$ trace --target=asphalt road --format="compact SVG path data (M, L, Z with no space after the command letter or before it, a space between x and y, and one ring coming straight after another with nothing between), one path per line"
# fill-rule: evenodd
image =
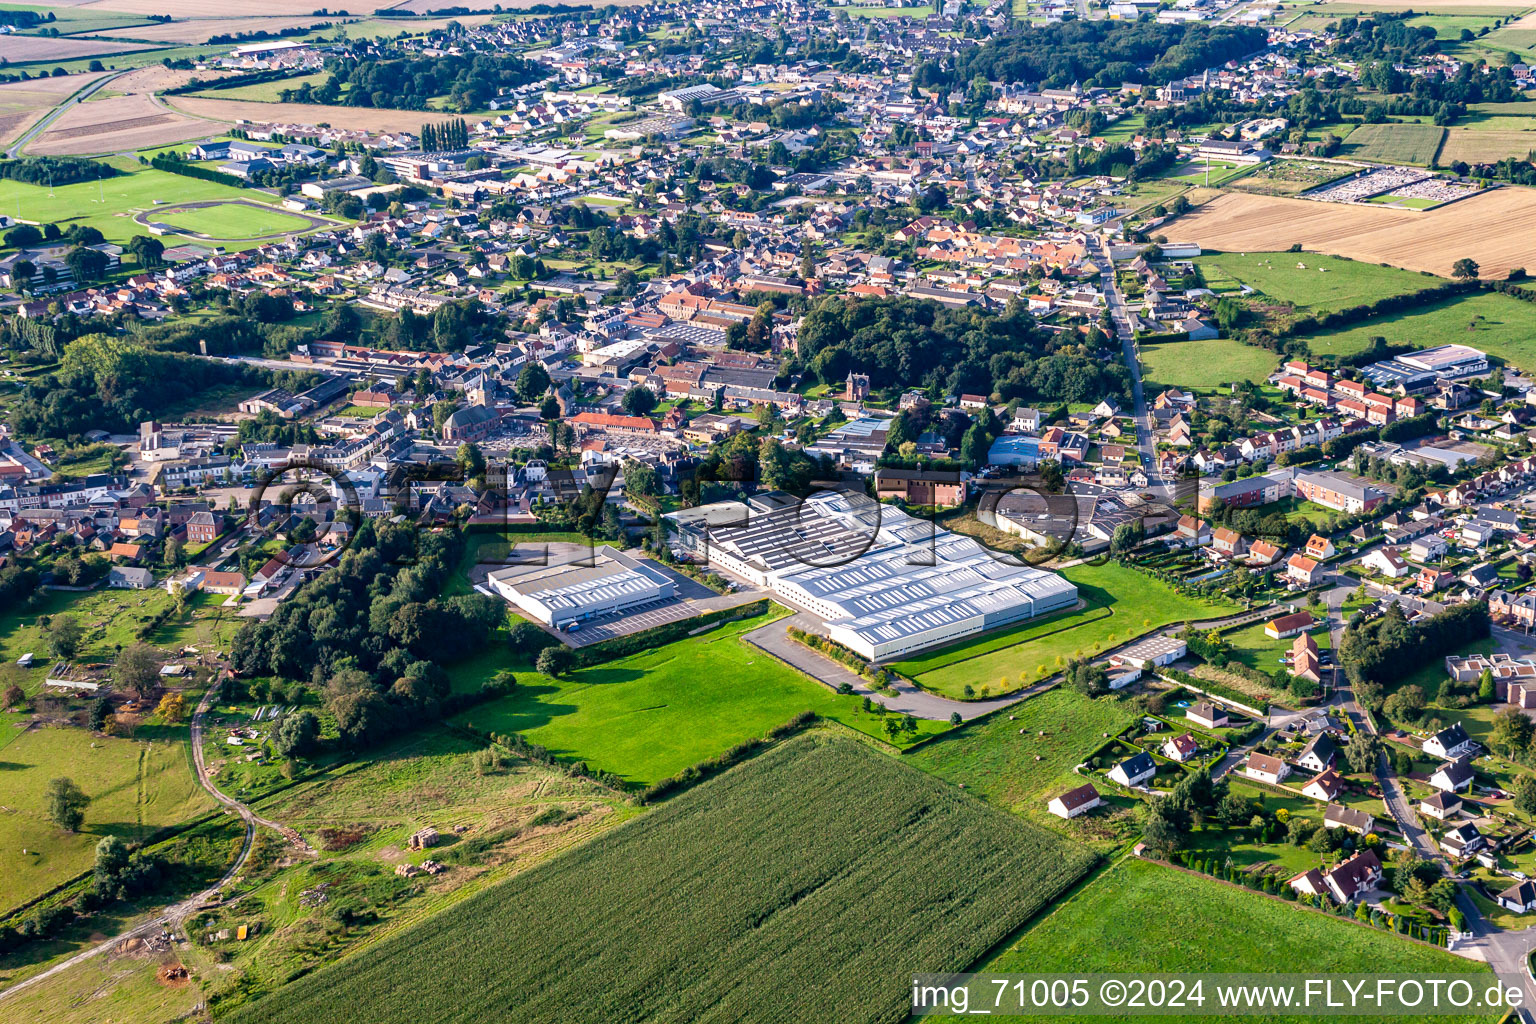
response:
M84 101L111 82L128 73L129 69L101 77L64 100L29 129L11 145L6 154L10 158L16 158L25 146L36 137L46 131L51 124L68 109Z

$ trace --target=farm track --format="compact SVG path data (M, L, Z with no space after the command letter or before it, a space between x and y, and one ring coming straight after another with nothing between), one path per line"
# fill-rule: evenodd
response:
M76 954L37 974L24 979L0 991L0 1001L101 954L118 948L126 940L144 937L175 926L190 913L237 900L239 896L226 900L219 899L222 888L238 875L249 857L253 847L257 824L274 829L309 855L314 851L291 829L257 815L246 805L223 793L209 780L201 745L203 716L211 706L220 686L216 682L204 695L192 717L190 739L199 784L219 803L239 814L246 826L241 847L234 861L215 884L168 907L158 915Z

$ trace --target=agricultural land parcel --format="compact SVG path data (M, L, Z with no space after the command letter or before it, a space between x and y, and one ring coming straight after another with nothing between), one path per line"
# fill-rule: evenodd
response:
M161 827L186 821L214 805L196 783L184 744L186 727L157 727L154 742L99 736L80 728L40 726L12 736L0 749L0 765L5 774L4 813L0 813L0 874L4 879L0 910L16 906L91 867L97 842L109 834L129 841L143 839ZM50 779L69 776L91 799L81 831L67 834L46 817L45 800Z
M1371 263L1385 263L1448 277L1453 262L1467 255L1477 259L1485 276L1503 278L1511 268L1536 267L1536 233L1509 230L1509 226L1536 219L1536 190L1516 187L1494 189L1449 205L1422 212L1236 193L1223 194L1173 222L1166 230L1170 236L1229 252L1273 250L1277 243L1301 244L1304 248Z
M1368 347L1372 337L1384 337L1391 344L1407 344L1422 348L1451 343L1466 344L1525 370L1536 370L1536 306L1498 293L1473 293L1409 311L1376 318L1364 324L1308 336L1307 343L1317 355L1348 355Z
M38 78L23 82L0 83L0 143L7 144L19 136L42 116L67 97L101 76L98 72L56 77Z
M193 117L232 123L243 120L261 123L274 120L298 124L317 125L344 125L362 131L418 131L424 122L439 121L445 116L441 111L415 111L307 104L275 104L244 100L231 100L194 96L166 97L166 103Z
M1443 127L1421 124L1363 124L1348 135L1338 155L1343 158L1381 163L1427 166L1434 160L1445 132Z
M1270 299L1313 312L1330 312L1392 296L1409 294L1435 287L1444 283L1431 277L1377 264L1321 255L1280 252L1208 252L1194 259L1207 286L1217 293L1238 293L1243 285ZM1182 383L1181 377L1158 379Z
M1481 965L1380 930L1294 906L1282 906L1272 898L1206 877L1129 857L1095 879L985 966L988 973L1085 972L1264 972L1298 970L1321 973L1364 973L1434 975L1473 974L1475 982L1488 978ZM1440 1022L1498 1019L1497 1015L1469 1016L1434 1016L1421 1019ZM1172 1015L1159 1020L1197 1024L1211 1017ZM1246 1019L1302 1022L1319 1018L1276 1015ZM1078 1018L1103 1022L1116 1018Z
M513 694L465 713L456 721L482 732L519 733L565 760L580 760L639 785L655 782L810 711L872 735L882 735L879 716L862 711L858 698L837 694L739 638L770 620L763 615L720 627L698 636L554 679L511 664L519 682ZM502 665L478 659L450 670L475 686ZM947 723L921 721L921 735L947 729Z
M894 664L893 668L918 682L923 688L951 697L961 697L967 684L978 692L985 685L995 693L1015 689L1056 672L1071 658L1089 656L1171 623L1212 618L1235 611L1235 607L1186 597L1144 574L1113 562L1098 566L1086 563L1064 569L1061 574L1077 586L1087 607L1081 611L943 648L938 651Z
M1279 358L1275 353L1228 338L1218 339L1177 341L1154 344L1142 343L1139 352L1145 376L1148 380L1160 383L1176 383L1187 391L1215 388L1234 381L1260 381L1274 371Z
M361 1004L377 1024L416 1021L429 1006L438 1024L481 1021L515 1002L519 1019L529 1021L652 1019L723 1021L759 1016L770 1000L780 1018L851 1022L898 1019L909 1003L908 982L896 964L922 964L933 970L962 970L1067 889L1086 870L1092 855L851 740L809 735L787 743L598 839L459 904L455 910L308 977L228 1018L241 1024L331 1022ZM413 970L411 984L394 984L400 970L421 963L453 964L453 970Z

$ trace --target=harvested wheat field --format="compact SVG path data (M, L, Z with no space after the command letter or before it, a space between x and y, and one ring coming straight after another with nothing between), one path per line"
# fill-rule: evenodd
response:
M345 22L352 19L307 17L291 18L226 18L206 18L118 29L97 33L101 37L117 39L148 40L165 43L200 44L215 36L230 35L246 32L276 32L290 28L305 28L328 22Z
M22 64L49 61L62 61L126 53L154 48L146 44L10 34L0 36L0 59L11 64Z
M82 74L0 84L0 145L7 145L24 133L30 126L65 98L99 77L101 73Z
M313 0L218 0L217 4L206 0L94 0L94 2L77 5L77 9L137 14L156 14L169 15L175 18L206 18L215 14L225 19L246 16L308 16L325 4L318 4ZM369 5L370 10L387 4ZM339 5L338 9L352 9L346 5Z
M1227 193L1179 218L1167 231L1171 236L1223 251L1275 251L1299 242L1307 250L1449 276L1452 264L1461 257L1475 258L1484 276L1502 278L1510 268L1536 266L1536 234L1511 226L1529 224L1536 215L1536 188L1497 188L1450 205L1423 212L1317 202L1299 199Z
M166 101L179 110L196 117L227 122L245 121L262 123L271 122L309 126L327 125L374 132L397 131L417 132L423 122L438 122L457 115L441 111L414 111L311 104L278 104L256 101L227 100L193 96L166 97Z
M203 138L223 130L223 126L167 110L148 95L124 95L75 105L66 111L25 149L31 155L75 155L127 151Z

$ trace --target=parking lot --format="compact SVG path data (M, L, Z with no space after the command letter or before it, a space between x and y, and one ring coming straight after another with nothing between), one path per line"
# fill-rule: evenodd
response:
M639 605L622 613L582 621L578 630L574 632L563 630L559 633L561 639L571 648L582 648L602 641L656 627L691 617L699 613L698 609L677 598L670 598Z

